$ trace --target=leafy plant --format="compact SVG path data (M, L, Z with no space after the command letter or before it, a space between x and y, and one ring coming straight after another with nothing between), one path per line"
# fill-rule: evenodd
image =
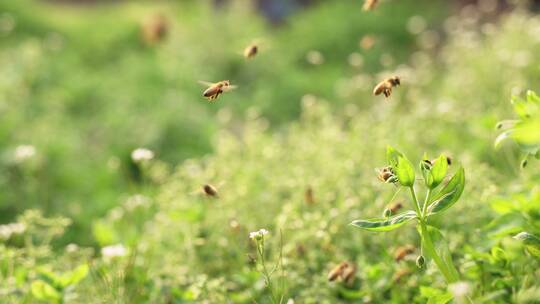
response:
M496 128L504 131L495 139L495 147L498 148L504 140L510 138L514 140L525 154L525 156L521 163L522 168L526 166L530 155L540 160L540 98L534 91L528 91L525 99L518 96L513 96L511 100L514 107L514 112L518 115L518 119L512 120L505 120L498 122Z
M429 218L433 215L444 212L458 201L464 189L465 183L465 175L464 170L461 166L444 186L438 187L447 175L449 160L446 156L442 155L433 161L424 158L420 163L420 168L427 191L423 204L418 200L415 188L416 176L414 167L405 155L392 147L387 147L387 170L395 174L395 178L387 179L398 187L409 189L414 209L394 215L386 213L387 217L364 220L356 220L352 222L353 226L366 230L376 232L382 232L394 230L411 221L416 220L421 241L422 253L417 261L418 266L422 267L424 263L423 253L432 259L446 280L448 284L459 282L459 276L446 246L442 244L443 235L437 228L430 224Z

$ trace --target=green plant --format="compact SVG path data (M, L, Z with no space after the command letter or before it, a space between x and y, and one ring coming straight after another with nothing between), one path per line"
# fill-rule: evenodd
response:
M384 170L390 174L384 175L383 181L397 185L399 191L401 187L407 188L410 192L414 209L394 215L385 210L386 217L364 220L356 220L352 222L353 226L369 231L382 232L394 230L413 220L417 220L419 233L421 240L421 254L417 261L418 266L422 267L424 263L423 253L432 259L449 284L459 282L459 276L446 246L442 244L442 233L435 227L430 225L429 217L442 212L446 210L456 203L462 194L465 184L465 175L464 170L461 166L444 186L439 187L447 175L450 159L443 155L432 161L425 158L420 162L420 168L427 191L423 203L419 202L415 188L416 177L413 165L402 153L391 147L387 147L387 158L388 166Z
M266 262L265 251L265 239L268 232L266 229L262 229L250 233L250 237L255 243L257 251L257 259L256 261L259 265L259 272L263 275L266 286L270 293L272 303L277 303L282 304L285 298L285 293L283 271L282 248L282 237L280 234L280 254L278 260L272 268L273 269L269 269ZM280 284L275 283L272 278L273 274L280 269L282 274Z
M500 130L505 130L495 139L495 147L499 148L502 142L509 138L513 139L525 154L520 166L523 168L527 165L530 155L540 160L540 97L532 91L527 91L526 98L524 99L518 96L513 96L511 102L514 108L514 112L518 115L518 119L512 120L505 120L498 122L496 128Z

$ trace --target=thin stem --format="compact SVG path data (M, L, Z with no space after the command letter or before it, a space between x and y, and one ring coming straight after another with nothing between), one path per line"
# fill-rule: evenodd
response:
M422 213L422 217L425 219L427 216L427 210L431 194L432 190L431 188L428 188L425 199L423 206Z
M421 214L419 203L417 198L416 193L414 189L414 186L411 186L410 188L412 199L413 197L414 206L416 210L417 215L419 218L420 220L422 217L422 212Z
M272 285L271 279L271 275L268 271L266 266L264 254L264 237L257 245L257 249L260 257L262 269L263 276L265 277L265 281L268 288L270 290L272 302L274 303L278 303L278 302L274 293L274 289Z

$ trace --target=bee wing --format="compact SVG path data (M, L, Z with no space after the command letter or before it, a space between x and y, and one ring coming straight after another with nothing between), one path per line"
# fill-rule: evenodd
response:
M239 87L236 85L228 85L230 86L225 86L221 89L226 92L226 91L230 91L235 89Z
M209 86L207 87L215 85L215 83L204 81L199 80L198 83L205 86Z

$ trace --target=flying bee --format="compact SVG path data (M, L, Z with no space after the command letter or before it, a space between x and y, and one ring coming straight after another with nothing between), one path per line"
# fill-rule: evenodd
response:
M141 24L141 37L144 43L149 44L147 45L152 45L156 44L165 39L169 31L170 26L168 20L165 16L160 14L155 15L151 16Z
M217 189L213 186L209 184L205 184L203 187L203 191L207 196L212 197L218 197L218 193Z
M393 277L393 283L399 283L406 277L411 274L411 271L409 269L405 268L404 268L396 271Z
M345 269L349 266L347 262L342 262L336 266L329 272L328 277L327 277L329 281L334 281L342 276L343 273Z
M355 280L355 276L357 271L357 267L355 265L349 264L348 267L346 267L341 276L346 285L351 286L352 286Z
M402 246L397 248L395 252L394 257L395 261L398 262L402 260L407 256L413 253L415 249L414 246L413 246L409 244L409 245Z
M392 204L387 208L390 210L391 214L396 214L403 206L403 204L399 202L397 202Z
M364 1L363 10L365 11L369 11L374 9L378 4L379 0L366 0Z
M375 95L380 95L382 92L387 99L392 93L392 88L396 86L400 85L400 79L398 76L394 76L384 80L375 86L373 93Z
M208 88L203 92L203 96L207 98L209 101L213 101L217 99L219 95L223 93L231 90L236 88L236 86L232 85L231 85L229 80L224 80L216 83L212 83L203 81L198 82L202 84L208 86Z
M243 54L244 58L249 59L250 59L256 56L258 52L259 49L257 45L255 44L251 44L244 49Z

